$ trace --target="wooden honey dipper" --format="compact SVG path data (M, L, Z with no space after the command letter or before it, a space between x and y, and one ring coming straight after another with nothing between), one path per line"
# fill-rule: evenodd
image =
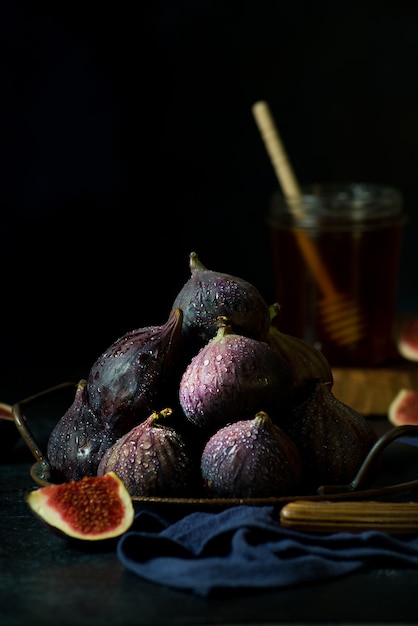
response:
M347 294L341 293L337 290L327 269L324 265L314 242L303 230L295 228L294 233L303 256L314 277L323 297L318 303L319 310L324 329L337 346L345 346L355 343L362 339L366 333L366 326L364 318L357 304ZM258 101L252 106L252 111L273 166L287 203L296 223L304 215L303 208L303 195L291 165L268 105L265 101Z

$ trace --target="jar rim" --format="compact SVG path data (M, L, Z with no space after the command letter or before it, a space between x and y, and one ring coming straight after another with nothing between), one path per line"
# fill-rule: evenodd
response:
M392 186L372 183L327 183L302 184L302 202L298 202L295 211L291 211L288 203L284 196L279 190L273 193L269 206L268 221L271 227L331 230L352 229L375 229L403 223L406 219L403 210L403 199L400 190Z

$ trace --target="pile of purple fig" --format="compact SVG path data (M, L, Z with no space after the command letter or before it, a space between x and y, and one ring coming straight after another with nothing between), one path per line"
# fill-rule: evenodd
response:
M189 260L191 276L178 293L165 323L132 330L115 341L94 363L86 377L77 384L73 403L57 423L49 437L47 452L53 482L63 482L114 472L123 481L132 497L195 498L261 498L313 493L322 485L345 484L351 482L377 438L373 429L363 416L334 397L332 370L324 354L304 341L280 331L280 310L277 304L269 306L254 286L241 278L207 269L192 251Z

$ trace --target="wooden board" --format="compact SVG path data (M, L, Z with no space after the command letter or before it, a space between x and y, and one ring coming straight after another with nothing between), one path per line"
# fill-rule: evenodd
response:
M336 397L364 415L387 416L389 405L397 393L403 388L409 388L418 390L418 364L408 364L390 367L357 369L353 368L333 368L334 381L333 392Z

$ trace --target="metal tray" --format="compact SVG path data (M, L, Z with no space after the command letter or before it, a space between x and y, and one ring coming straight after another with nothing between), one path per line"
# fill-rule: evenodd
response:
M133 502L156 504L170 504L197 507L226 507L240 504L263 505L270 504L282 506L287 503L298 500L345 500L350 499L365 500L378 499L389 500L407 496L418 489L418 479L391 485L365 488L370 481L370 476L375 472L382 453L392 442L404 437L418 437L418 426L406 425L392 428L379 438L370 451L353 480L349 484L341 485L325 485L319 486L316 494L296 494L291 496L262 498L213 498L209 497L187 498L172 498L144 496L132 496ZM71 386L76 386L74 382L64 382L22 400L12 405L12 415L19 432L35 459L35 463L30 468L30 476L38 486L42 487L51 485L51 468L47 456L43 453L30 428L23 410L40 399Z

